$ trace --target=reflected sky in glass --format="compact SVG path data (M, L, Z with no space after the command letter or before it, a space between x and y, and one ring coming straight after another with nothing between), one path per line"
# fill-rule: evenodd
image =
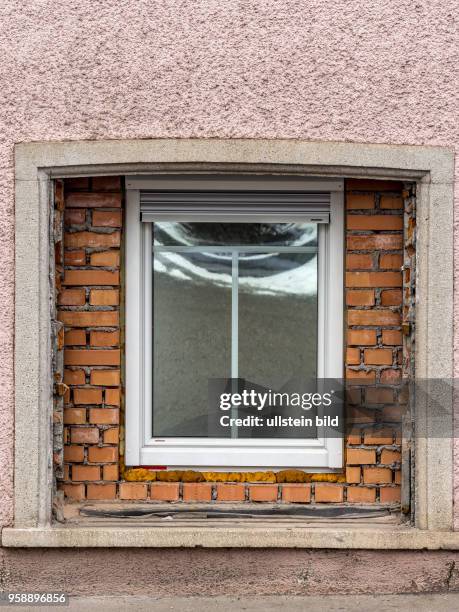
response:
M310 252L285 252L285 248L317 247L317 224L268 224L154 223L153 286L153 406L153 436L207 437L207 396L209 378L231 378L231 353L234 348L234 321L237 314L237 339L238 377L278 390L291 379L301 377L316 378L317 357L317 248L312 248ZM235 246L242 247L237 256L237 284L233 283L234 261L232 252ZM237 313L233 312L232 298L237 286ZM271 437L288 437L288 432L273 432ZM279 247L277 252L263 252L263 247ZM259 247L255 252L244 252L244 246ZM192 247L191 251L173 251L174 247ZM206 251L206 246L222 246L222 250ZM158 245L173 247L165 252Z
M279 223L264 224L260 223L191 223L161 222L154 224L154 244L158 246L263 246L317 246L317 224Z

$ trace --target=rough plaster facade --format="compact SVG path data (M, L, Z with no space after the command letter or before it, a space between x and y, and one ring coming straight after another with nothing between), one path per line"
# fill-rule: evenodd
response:
M263 595L283 595L373 593L411 593L457 591L459 586L459 578L457 569L458 553L447 551L382 551L278 550L260 549L251 551L163 549L159 550L109 549L94 551L69 549L63 550L10 550L5 559L8 563L8 569L0 570L1 586L7 591L22 592L26 583L31 591L42 591L44 583L52 592L66 591L74 595L101 595L109 592L113 597L127 593L159 597L176 596L222 595L230 593L234 596ZM65 564L65 572L60 565ZM129 583L126 587L126 575Z
M458 50L457 7L453 0L420 0L415 3L404 0L371 4L357 0L336 3L262 0L221 4L218 0L153 2L142 1L60 2L37 0L27 5L18 1L2 4L0 22L3 60L0 69L0 185L3 197L0 203L0 453L0 526L12 523L13 399L13 323L14 143L30 141L167 137L299 138L313 140L445 146L456 149L459 141L457 81ZM459 445L456 449L456 498L459 504ZM459 337L456 333L456 372L459 372ZM456 321L459 317L459 295L456 299ZM456 236L459 245L459 226L456 220ZM459 203L459 190L456 186L456 207Z

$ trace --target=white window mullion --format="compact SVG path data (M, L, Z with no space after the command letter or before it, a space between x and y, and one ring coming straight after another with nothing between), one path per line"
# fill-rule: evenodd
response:
M231 378L235 381L239 375L239 294L239 254L237 250L232 251L232 283L231 316ZM235 439L238 437L237 426L231 426L231 437ZM238 418L238 409L234 405L231 409L231 418ZM236 388L234 392L238 391Z

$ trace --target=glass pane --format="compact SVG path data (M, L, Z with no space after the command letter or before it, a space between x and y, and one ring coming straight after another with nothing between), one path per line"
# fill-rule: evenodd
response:
M239 255L239 376L253 383L278 391L287 386L290 380L314 380L317 375L317 255L312 253L296 253L243 254ZM299 437L294 428L264 428L262 437ZM277 410L283 416L310 416L300 409L294 414L291 407ZM313 431L308 431L308 437L316 437L315 427Z
M220 253L205 254L201 252L185 253L168 253L154 254L153 289L153 344L154 348L153 403L153 436L207 437L208 421L207 411L208 399L208 379L231 377L231 256Z
M200 224L160 223L155 225L153 288L153 406L153 437L253 437L270 438L299 437L298 428L248 428L236 431L214 426L214 412L208 413L208 381L235 376L255 385L276 391L301 391L291 381L315 380L317 371L317 226L313 224ZM275 414L288 417L308 416L300 409L289 407L268 409L263 416L268 417ZM158 249L158 241L177 246L192 246L191 251ZM293 247L313 246L315 252L299 252ZM317 431L301 430L301 437L316 437ZM231 358L237 362L237 371L231 371ZM277 240L276 252L266 252L265 247L273 247ZM232 332L238 329L237 338L231 338ZM206 250L207 244L217 250ZM254 251L243 251L249 245ZM233 285L234 274L239 280Z
M317 247L317 224L273 223L268 224L258 223L189 223L161 222L154 224L154 241L157 246L278 246L300 246Z

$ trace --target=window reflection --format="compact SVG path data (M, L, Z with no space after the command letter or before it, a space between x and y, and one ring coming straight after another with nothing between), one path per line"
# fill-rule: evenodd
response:
M153 249L153 332L154 344L153 406L153 436L204 437L208 435L207 396L209 378L231 378L232 351L237 350L238 376L273 389L281 387L293 378L316 378L317 357L317 224L269 224L157 223L154 227L155 243ZM271 431L272 437L287 437L289 432ZM236 313L233 299L236 292Z
M317 224L273 223L269 224L259 223L188 223L162 222L154 224L154 239L155 245L170 246L244 246L249 245L258 246L262 245L269 246L317 246Z

